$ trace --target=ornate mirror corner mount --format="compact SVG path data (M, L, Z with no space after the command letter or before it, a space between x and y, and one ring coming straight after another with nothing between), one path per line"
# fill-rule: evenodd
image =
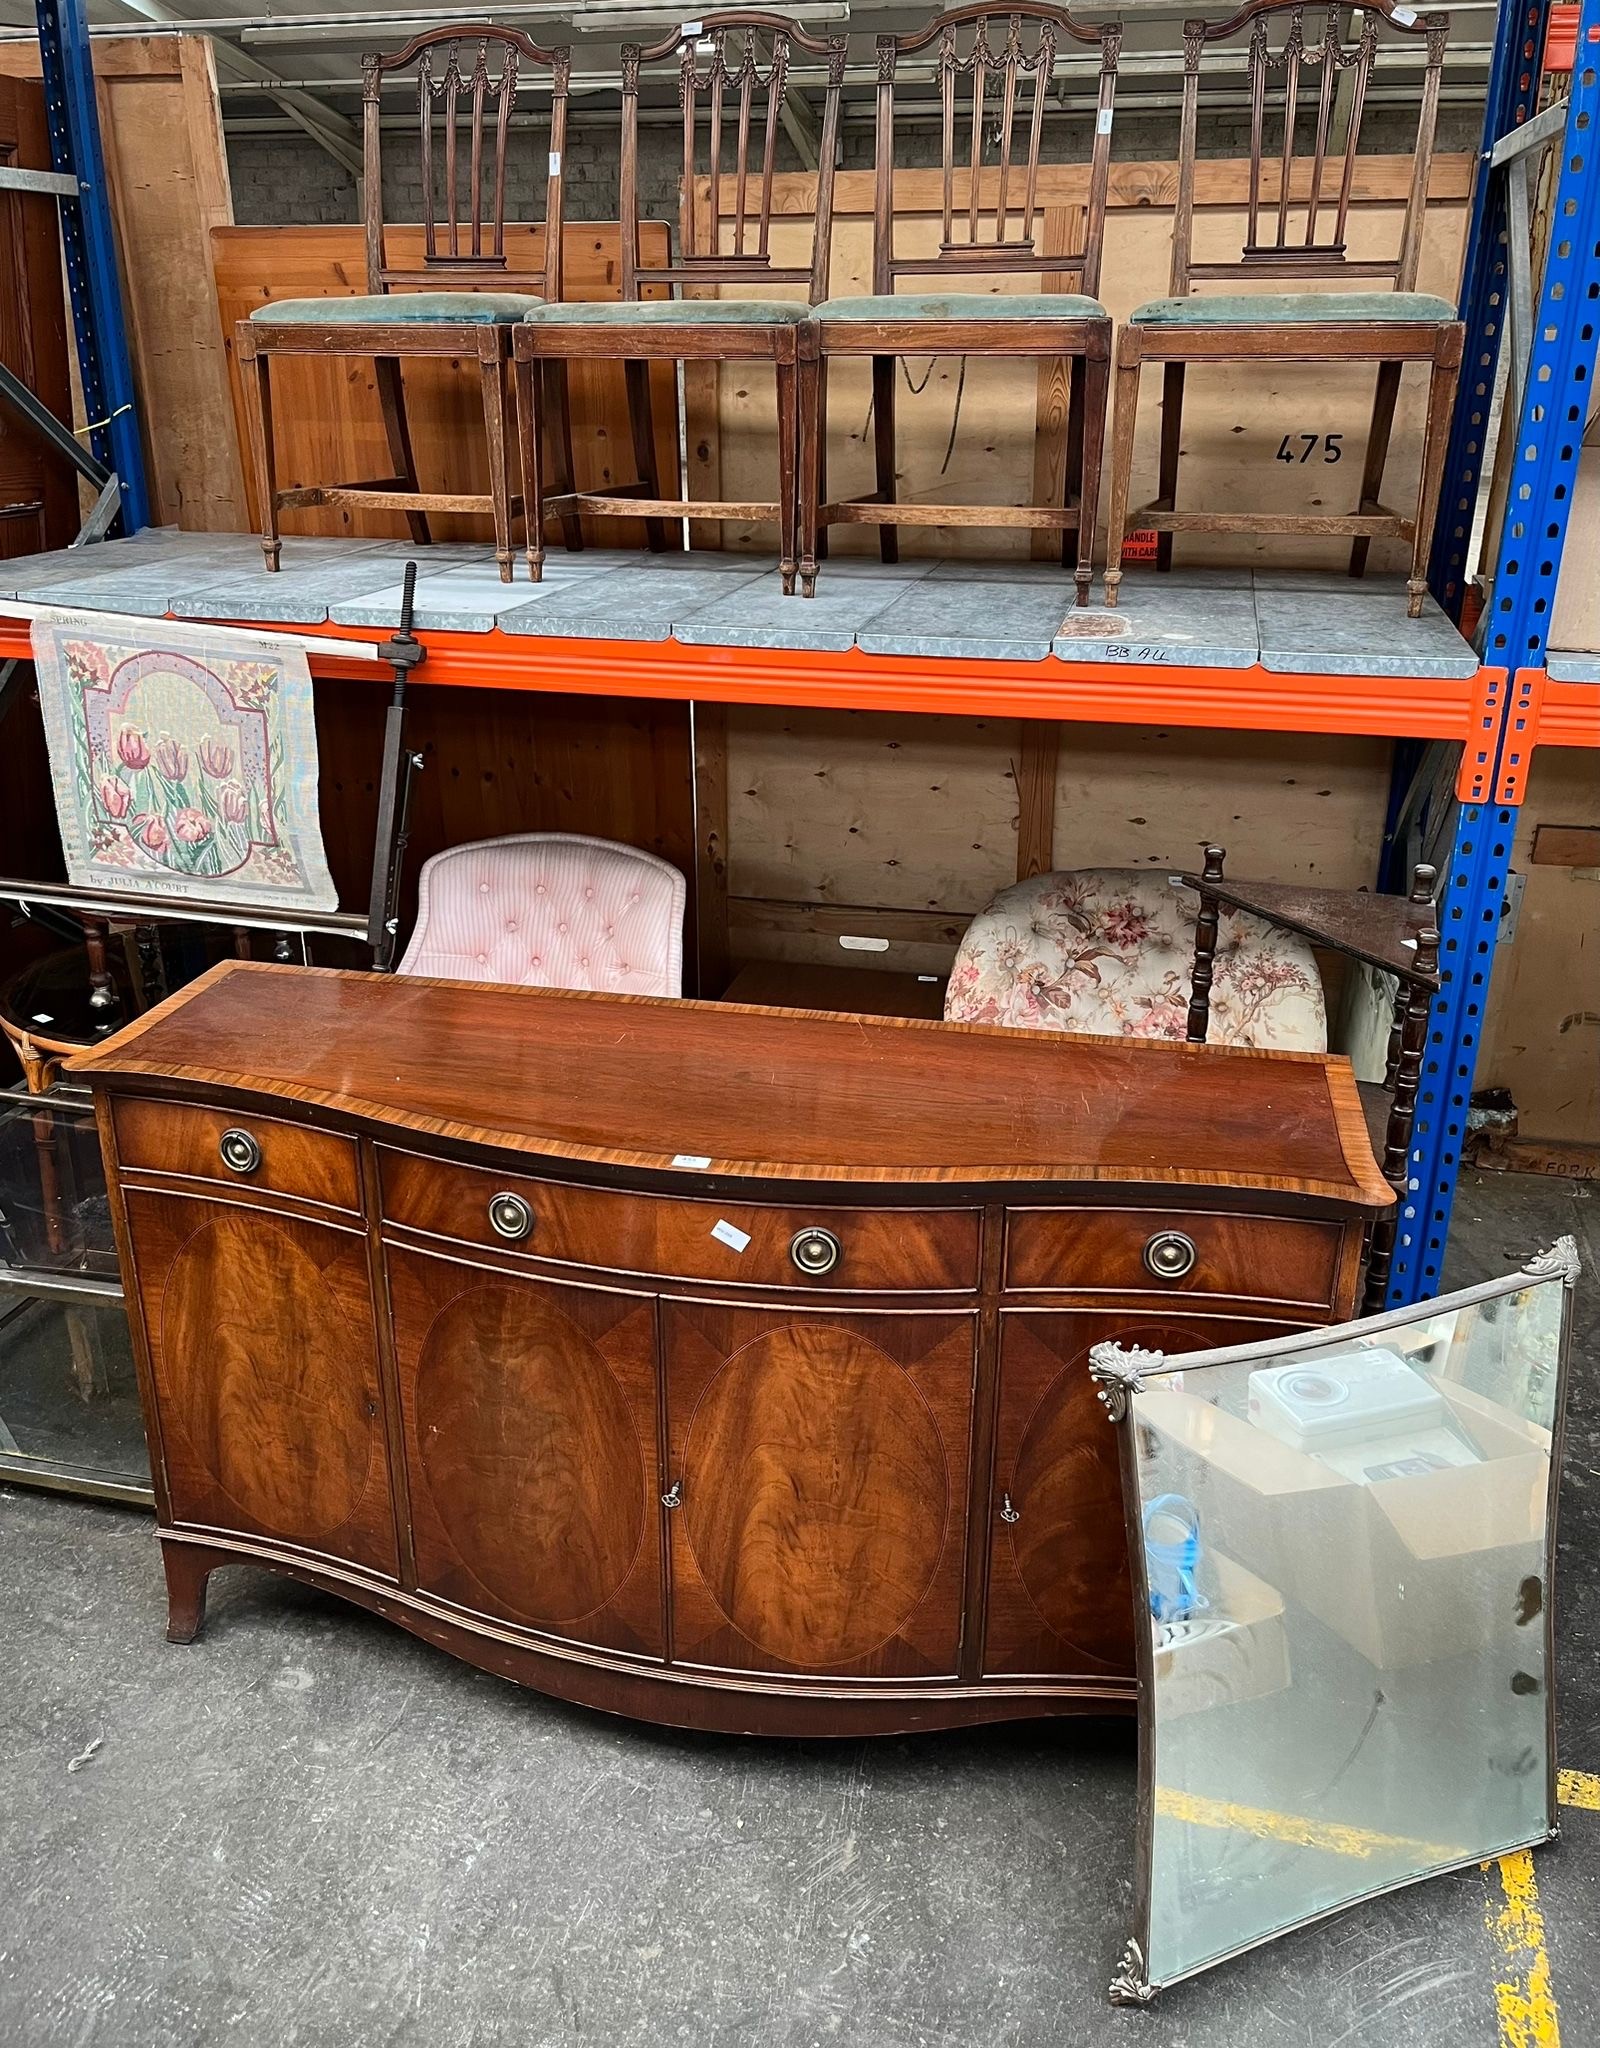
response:
M1130 1397L1140 1390L1146 1375L1160 1371L1166 1362L1163 1352L1112 1342L1094 1345L1090 1352L1089 1371L1098 1388L1098 1397L1111 1421L1118 1424L1126 1417Z
M1560 1277L1568 1288L1574 1286L1581 1270L1581 1263L1574 1236L1565 1234L1556 1239L1549 1247L1531 1256L1519 1270L1528 1277L1538 1279Z
M1145 1958L1142 1946L1137 1936L1129 1936L1115 1972L1108 1987L1108 1998L1115 2005L1143 2007L1151 2004L1156 1996L1156 1987L1149 1982L1145 1972Z

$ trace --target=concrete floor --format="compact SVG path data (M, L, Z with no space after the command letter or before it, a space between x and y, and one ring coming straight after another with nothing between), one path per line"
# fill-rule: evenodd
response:
M171 2048L203 2043L429 2048L815 2048L1078 2048L1136 2037L1154 2048L1389 2048L1554 2048L1554 2036L1497 2008L1496 1981L1516 1974L1492 1923L1505 1902L1496 1868L1440 1880L1359 1909L1169 1993L1144 2016L1110 2010L1103 1989L1128 1927L1135 1781L1131 1728L1067 1722L906 1741L790 1745L670 1734L566 1708L482 1676L350 1607L272 1576L235 1570L214 1580L207 1633L193 1649L167 1647L156 1549L142 1515L7 1490L0 1508L0 2044ZM1488 1278L1566 1230L1586 1257L1573 1376L1558 1611L1563 1766L1600 1772L1600 1191L1578 1182L1470 1177L1458 1200L1448 1283ZM1569 2045L1600 2040L1600 1811L1570 1811L1561 1841L1535 1856L1560 2031Z

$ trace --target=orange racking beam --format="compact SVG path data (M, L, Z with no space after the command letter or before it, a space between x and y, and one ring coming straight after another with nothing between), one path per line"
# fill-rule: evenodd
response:
M1258 666L1240 669L1164 664L1075 663L1054 658L1024 663L789 650L760 650L590 639L560 640L493 633L419 632L429 653L415 680L428 685L689 701L878 710L1253 731L1282 731L1468 740L1484 695L1484 679L1272 674ZM29 654L26 622L0 619L0 656ZM352 663L312 658L316 673L372 681L374 672ZM328 636L381 641L382 633L328 626ZM283 627L300 639L319 638L319 628Z

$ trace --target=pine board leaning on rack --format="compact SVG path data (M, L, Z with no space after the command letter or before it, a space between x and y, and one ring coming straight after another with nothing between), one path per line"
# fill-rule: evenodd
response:
M1510 865L1524 886L1513 937L1497 949L1477 1075L1478 1087L1507 1087L1518 1105L1520 1137L1600 1145L1600 855L1591 850L1600 838L1600 781L1592 750L1548 746L1536 749L1517 820ZM1563 834L1540 828L1589 828Z
M1371 367L1248 364L1191 369L1186 390L1180 494L1189 505L1247 502L1259 510L1304 509L1320 499L1343 511L1358 493L1373 392ZM953 357L911 359L902 365L897 398L901 499L975 503L1053 500L1060 487L1066 426L1061 366ZM761 496L773 461L774 399L772 376L736 365L692 367L685 383L691 488L701 498ZM1175 164L1113 164L1100 297L1116 321L1167 291ZM865 494L873 485L869 363L864 359L834 363L829 372L828 489L833 498ZM1418 289L1455 298L1471 159L1447 154L1435 159ZM1409 157L1360 157L1348 238L1353 256L1389 253L1398 240L1411 173ZM837 296L871 289L873 179L869 172L842 172L836 181L830 289ZM1249 164L1229 159L1202 161L1197 172L1196 253L1243 242ZM1036 238L1045 261L1081 243L1087 164L1042 165ZM900 531L902 554L972 553L1001 558L1051 557L1053 537L1018 530L913 528ZM935 249L941 236L942 183L938 171L911 170L896 178L896 253ZM808 260L816 177L792 172L774 179L773 253L779 263ZM1401 507L1413 500L1421 436L1423 379L1404 380L1389 456L1387 502ZM1147 502L1155 493L1160 381L1147 371L1153 387L1140 411L1133 502ZM1182 560L1220 562L1281 555L1279 539L1186 535ZM1294 543L1295 566L1342 566L1340 543ZM876 533L864 528L833 528L829 545L839 553L875 553ZM1040 289L1038 272L970 282L970 289L1028 293ZM728 527L726 545L771 549L771 532ZM1374 570L1405 566L1398 544L1377 543L1371 557ZM1314 435L1318 450L1306 465L1275 459L1284 434L1297 454ZM1276 204L1276 164L1265 166L1264 203ZM1342 436L1338 461L1322 463L1327 433ZM696 201L709 207L709 184L701 180ZM979 197L992 198L990 170Z
M392 474L371 363L362 358L274 356L272 378L278 471L281 483L355 480ZM240 396L232 343L234 324L273 299L352 296L365 291L364 230L358 225L222 228L211 238L217 296L236 409ZM430 489L485 492L488 478L477 365L417 360L404 365L407 408L420 475ZM580 490L630 482L635 476L621 364L582 360L571 367L574 453ZM566 298L593 301L616 297L621 244L616 224L568 223L563 254ZM407 530L403 514L323 508L284 513L284 532L404 538ZM674 366L663 362L652 370L652 403L660 474L674 476L678 464ZM511 270L532 273L542 261L543 227L509 222L505 248ZM585 522L586 538L609 547L644 547L642 521ZM490 538L488 518L437 514L429 519L436 540ZM389 229L391 260L422 260L423 230L420 226ZM666 261L666 227L646 222L642 242L647 262ZM253 477L249 482L249 525L255 521Z
M94 39L97 99L124 284L129 340L144 425L152 521L192 530L237 531L246 525L243 476L228 389L209 261L208 234L232 221L232 203L211 42L201 35ZM0 45L0 74L39 78L39 45L29 41Z

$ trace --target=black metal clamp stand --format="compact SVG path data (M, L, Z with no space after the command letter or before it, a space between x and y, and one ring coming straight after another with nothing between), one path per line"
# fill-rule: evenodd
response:
M426 649L412 633L417 563L406 563L399 626L380 650L391 665L394 679L393 694L386 715L367 937L376 971L393 971L399 922L398 896L407 841L410 797L413 776L423 765L423 755L407 750L404 739L405 697L408 674L426 659Z

